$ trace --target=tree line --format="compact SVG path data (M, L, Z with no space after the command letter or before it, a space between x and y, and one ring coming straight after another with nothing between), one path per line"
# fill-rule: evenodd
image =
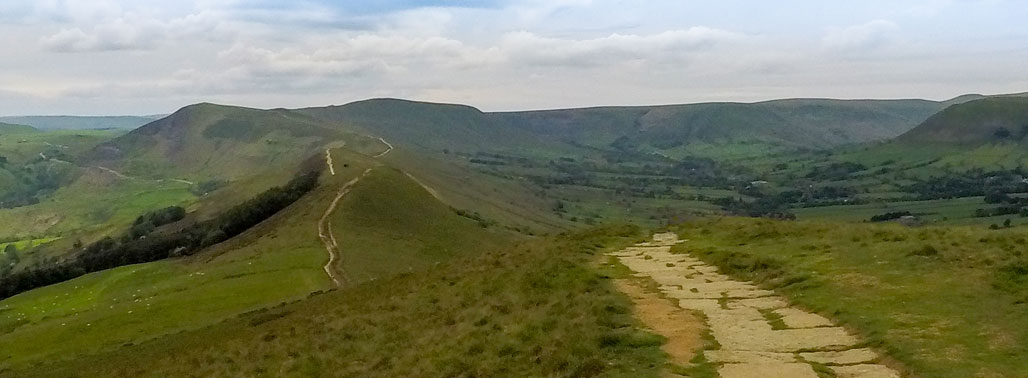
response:
M172 207L141 215L120 238L106 237L87 246L79 251L72 251L74 258L16 272L0 279L0 300L28 290L69 280L85 274L131 264L150 262L172 257L188 255L242 233L290 205L318 186L318 171L308 171L296 176L284 186L271 188L212 219L195 223L173 232L154 232L157 227L183 219L185 215L184 209Z

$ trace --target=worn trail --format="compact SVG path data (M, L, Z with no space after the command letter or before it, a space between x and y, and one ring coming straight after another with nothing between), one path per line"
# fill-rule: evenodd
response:
M718 364L718 374L724 378L819 378L813 366L824 366L831 370L840 378L900 378L899 373L879 362L880 356L870 349L858 347L860 340L825 317L790 306L785 299L771 291L760 289L751 283L738 281L719 273L716 268L688 255L670 253L671 246L681 242L674 233L654 234L654 241L637 245L611 254L639 276L653 279L666 296L678 300L678 307L702 313L707 320L707 325L720 348L703 352L707 361Z
M323 267L326 274L337 288L343 283L348 281L344 272L341 267L337 267L336 261L341 259L341 254L338 247L338 243L332 231L329 218L335 210L342 199L352 188L356 184L372 170L368 168L359 176L345 183L340 189L319 220L318 225L318 235L328 254L329 259ZM326 149L326 163L330 169L331 175L335 175L330 151Z

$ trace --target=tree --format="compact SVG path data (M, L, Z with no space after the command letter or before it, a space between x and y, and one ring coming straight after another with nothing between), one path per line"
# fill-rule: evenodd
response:
M1006 139L1010 137L1011 133L1008 129L1004 127L1000 127L994 131L994 136L999 139Z
M1010 228L1011 226L1011 218L1010 220L1009 218L1004 221L1003 226L1006 228Z
M8 161L8 159L4 156L0 156L0 166L4 166L7 165Z

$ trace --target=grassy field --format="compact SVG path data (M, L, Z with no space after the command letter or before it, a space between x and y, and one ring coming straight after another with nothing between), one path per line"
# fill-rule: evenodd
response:
M302 301L244 315L205 329L173 335L92 357L34 369L11 371L20 376L62 377L227 376L382 377L410 376L603 377L657 377L664 363L660 337L637 329L638 323L631 317L631 302L591 267L604 246L620 246L637 237L639 231L632 227L618 227L537 240L440 264L430 269L374 281L312 297Z
M677 252L689 253L718 266L725 272L779 290L800 306L836 319L868 340L869 345L885 352L917 376L936 377L1028 377L1028 364L1023 363L1028 350L1028 263L1022 249L1028 233L1026 228L990 231L977 227L933 227L909 228L893 224L883 225L842 224L829 222L788 222L752 219L721 218L687 223L673 229L689 242L674 247Z

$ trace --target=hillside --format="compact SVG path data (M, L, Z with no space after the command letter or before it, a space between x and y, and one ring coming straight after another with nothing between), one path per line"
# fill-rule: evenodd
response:
M471 256L440 263L432 268L313 296L297 302L249 313L203 329L171 335L135 346L124 346L99 355L11 372L23 377L135 377L206 376L409 377L657 377L665 361L659 346L663 339L646 331L631 315L631 302L591 268L601 245L619 244L637 235L637 228L619 227L538 240L494 251L478 250Z
M5 122L28 125L45 130L76 130L99 129L133 129L160 118L159 116L5 116L0 118L0 122Z
M231 180L293 164L315 153L325 146L348 144L351 149L358 150L380 151L385 147L375 140L331 129L310 117L287 110L263 110L208 104L186 106L167 117L154 121L128 133L98 146L85 155L87 161L123 169L127 174L153 177L174 174L197 180Z
M0 122L0 134L15 134L36 133L40 131L32 126Z
M516 127L563 140L603 147L635 148L672 150L696 144L764 143L783 147L823 149L845 144L887 139L902 134L941 108L939 103L922 100L842 100L796 99L747 104L741 103L713 103L643 107L611 107L523 112L498 113L493 116Z
M355 130L371 135L382 137L392 142L419 148L438 151L449 150L470 152L483 151L498 151L553 155L573 148L540 135L514 127L499 119L470 106L419 102L394 99L374 99L337 106L300 109L296 111L346 129Z
M1020 142L1028 133L1028 97L991 97L954 105L932 116L915 128L896 139L905 143L947 143L969 145L976 145L992 142Z
M518 238L514 234L495 228L483 228L474 220L462 217L402 173L359 154L338 149L332 151L336 175L324 172L319 186L289 207L242 234L191 256L120 267L87 275L58 284L26 292L0 302L0 368L26 367L37 362L81 358L123 345L142 342L171 333L204 327L246 312L306 298L310 293L333 288L324 267L329 258L319 236L319 221L342 188L353 179L360 177L328 218L333 240L338 240L341 263L333 267L355 278L352 282L385 280L403 273L418 272L459 257L473 256L505 246ZM401 221L404 227L368 227L372 225L389 225Z

